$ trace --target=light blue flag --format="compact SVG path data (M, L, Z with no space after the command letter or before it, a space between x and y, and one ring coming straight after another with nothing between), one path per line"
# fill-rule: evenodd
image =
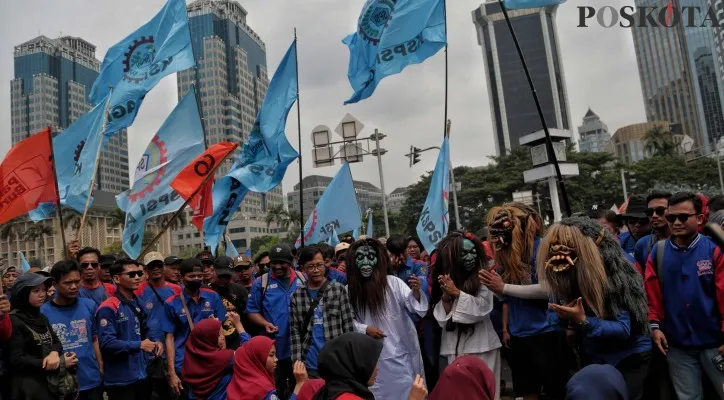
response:
M518 9L535 8L561 4L567 0L503 0L503 4L506 9Z
M265 193L276 187L282 180L289 164L297 158L298 154L286 138L285 129L288 113L297 99L297 90L298 86L296 68L297 49L295 41L289 48L286 54L280 63L268 87L263 103L248 139L243 147L240 159L228 175L238 180L250 191Z
M234 259L238 258L240 256L239 255L238 251L233 243L229 237L227 235L226 240L226 256L230 257Z
M357 239L360 235L360 228L355 228L352 234L353 239L357 240Z
M372 210L369 210L368 216L367 231L367 236L371 238L375 237L374 236L373 223L373 214Z
M93 85L89 96L91 104L97 104L109 93L109 86L113 87L107 132L111 134L132 124L144 97L162 78L170 74L190 68L195 65L189 30L185 0L168 0L164 7L151 20L108 50L102 64L100 73Z
M416 230L425 250L429 253L432 253L436 246L448 233L449 221L448 199L450 174L449 167L450 166L448 137L446 136L443 142L432 178L430 187Z
M205 243L209 247L211 252L215 253L219 242L223 236L229 222L238 209L243 200L248 192L248 189L237 180L227 175L216 181L212 189L213 207L213 214L209 217L205 218L203 228Z
M361 224L361 220L350 168L345 162L323 193L314 210L310 215L302 231L305 245L322 242L327 239L336 231L346 232L358 228ZM301 237L296 240L296 247L301 247Z
M55 203L51 202L44 203L40 203L38 207L34 210L33 210L28 213L28 217L34 222L38 222L42 220L53 218L55 215L55 211L56 207Z
M120 209L126 212L126 218L122 248L133 260L140 255L147 218L177 211L185 202L170 185L179 172L204 151L203 132L197 106L195 92L193 87L178 104L152 139L137 166L131 189L118 195L116 199Z
M385 77L399 73L408 65L421 63L435 54L446 45L444 6L444 0L367 0L358 19L358 30L346 37L342 42L349 47L350 55L348 78L355 92L345 104L358 102L371 96L379 83Z
M24 273L29 271L30 267L30 266L24 255L25 254L21 251L18 251L18 255L20 259L21 264L21 268Z
M336 231L337 230L333 228L332 234L330 236L327 243L331 246L334 247L341 243L341 242Z

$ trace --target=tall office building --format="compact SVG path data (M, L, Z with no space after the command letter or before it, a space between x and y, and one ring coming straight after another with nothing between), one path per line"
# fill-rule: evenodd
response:
M246 23L247 12L238 2L230 0L197 0L187 5L192 44L198 70L193 68L179 73L177 77L179 99L183 97L193 85L197 84L206 137L208 146L223 141L244 142L252 128L269 83L266 64L266 47L260 38ZM264 216L268 208L284 204L281 185L266 194L248 193L238 212L229 224L227 232L237 248L241 251L250 246L251 239L257 236L280 233L278 229L267 227ZM174 252L180 252L199 248L203 245L200 233L193 226L174 231L173 240ZM227 173L232 162L228 161L220 170L219 175Z
M712 146L724 133L724 110L722 102L724 98L723 76L717 55L714 30L710 25L700 26L708 8L707 0L677 0L674 5L679 9L683 7L697 7L700 12L695 14L696 26L690 27L684 22L668 28L632 26L634 41L647 119L649 121L665 120L681 126L682 133L693 138L697 151L708 153L712 151ZM669 5L669 0L636 0L636 6L641 7L656 7L664 9Z
M317 203L321 198L324 192L334 178L330 177L317 175L311 175L306 177L302 181L303 189L302 191L304 206L302 213L304 221L314 209ZM353 183L361 215L365 214L367 209L376 204L382 204L382 199L383 193L379 188L368 182L355 180ZM288 210L298 212L300 211L299 190L299 184L294 184L294 191L287 193Z
M14 47L14 70L15 78L11 82L11 125L12 145L49 126L55 134L65 129L77 119L92 108L88 101L88 95L99 72L100 61L95 58L95 46L81 38L66 36L52 40L44 35ZM120 132L110 140L101 156L103 162L99 167L96 181L98 189L114 193L129 189L127 136L125 130Z
M478 44L482 47L491 111L496 151L498 155L506 154L519 145L519 138L543 128L528 83L524 70L498 1L483 4L472 12L473 20L477 30ZM570 129L569 107L555 23L557 6L507 11L518 38L540 100L546 123L549 128Z
M605 151L605 147L611 136L608 131L607 125L589 108L583 119L583 124L578 127L579 138L578 143L578 148L579 152L601 152Z

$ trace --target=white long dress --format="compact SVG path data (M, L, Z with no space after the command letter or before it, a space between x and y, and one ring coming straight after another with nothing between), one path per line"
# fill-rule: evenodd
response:
M424 318L428 308L428 301L425 294L421 292L420 301L416 300L411 290L403 280L393 276L387 276L388 288L385 308L377 318L373 318L367 310L361 315L355 315L354 325L356 330L361 333L366 333L367 326L373 326L383 331L386 336L383 340L383 349L378 363L379 371L374 385L370 388L376 399L387 400L407 399L416 375L425 376L423 364L416 327L409 314L416 314Z
M482 284L475 297L461 291L460 296L453 301L450 313L446 313L442 300L435 305L433 312L435 318L443 329L440 355L448 357L448 364L452 364L453 360L459 356L466 355L476 356L486 363L496 377L495 382L500 382L501 366L500 351L501 343L490 319L490 314L493 309L493 293ZM456 323L475 325L473 330L461 335L458 342L458 327L453 331L449 331L444 328L449 320ZM496 385L496 400L500 395L498 385Z

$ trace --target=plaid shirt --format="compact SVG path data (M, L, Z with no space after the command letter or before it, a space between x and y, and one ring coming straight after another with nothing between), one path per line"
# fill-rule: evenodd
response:
M321 300L325 341L327 342L345 333L354 331L352 311L347 292L342 284L329 282ZM290 309L291 320L290 324L291 332L292 361L304 361L309 350L314 318L311 318L306 328L303 327L305 316L313 301L305 287L299 287L292 295ZM306 337L303 342L302 334L306 330Z

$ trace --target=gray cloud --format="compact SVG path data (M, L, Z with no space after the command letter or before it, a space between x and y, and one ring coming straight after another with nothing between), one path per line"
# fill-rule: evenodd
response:
M346 79L348 51L340 40L353 31L364 0L248 0L240 2L249 12L248 23L266 42L270 77L293 38L293 26L298 28L302 119L302 152L305 174L334 175L336 168L312 169L310 132L317 125L324 124L334 128L347 111L366 123L365 135L370 135L376 127L389 136L381 143L389 152L383 159L387 191L415 182L419 176L434 167L436 154L426 153L420 163L410 169L404 155L412 144L422 147L439 145L443 131L444 55L442 51L424 64L409 67L401 74L383 79L374 96L358 104L347 106L341 104L353 93ZM573 124L578 126L589 105L614 130L624 125L645 121L641 92L630 30L621 28L578 28L578 5L601 6L600 1L570 0L559 9L557 24ZM61 33L82 37L96 45L98 58L102 58L108 48L150 18L163 4L163 0L130 0L122 2L81 0L26 0L20 1L0 0L4 4L0 27L0 122L6 134L0 135L0 154L6 154L10 140L9 82L13 77L13 46L41 34L56 38ZM484 165L493 152L492 126L482 56L470 12L480 5L481 0L456 0L448 2L449 40L449 117L453 120L451 143L452 160L455 165ZM149 94L129 135L131 165L135 165L148 141L176 103L176 84L173 76L165 79ZM376 161L370 159L352 166L354 177L379 185ZM297 119L295 110L288 119L287 135L297 148ZM297 164L293 163L284 181L285 192L291 189L297 178ZM633 4L633 0L608 0L606 4L616 7Z

